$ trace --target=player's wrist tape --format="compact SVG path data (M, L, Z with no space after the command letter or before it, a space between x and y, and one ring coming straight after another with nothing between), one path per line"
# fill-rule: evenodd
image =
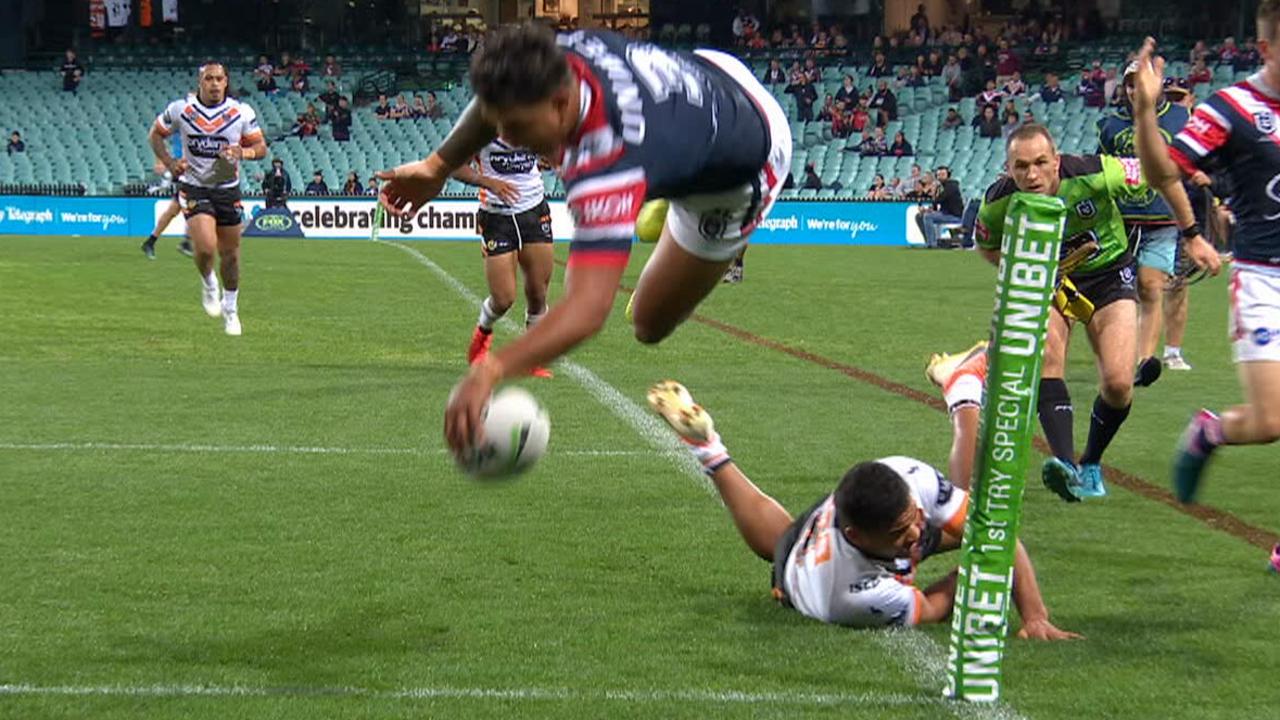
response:
M707 474L711 474L731 460L727 449L721 440L718 434L714 434L706 443L696 444L685 441L690 450L701 465Z
M1191 239L1202 234L1202 233L1199 223L1194 223L1190 226L1180 230L1181 237L1185 240Z

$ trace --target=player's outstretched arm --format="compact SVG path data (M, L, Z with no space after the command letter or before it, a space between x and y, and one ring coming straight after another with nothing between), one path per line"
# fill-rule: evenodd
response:
M1018 633L1018 638L1049 641L1054 640L1083 639L1082 635L1060 629L1053 625L1049 618L1049 612L1043 601L1033 566L1023 543L1019 539L1016 549L1013 594L1015 603L1022 621L1022 626Z
M933 584L923 592L923 600L917 620L917 624L930 624L943 622L949 618L953 609L957 578L957 571L953 570L947 576Z
M513 342L486 356L485 360L474 365L455 390L445 414L445 439L456 453L471 447L481 431L480 415L494 387L505 378L523 376L535 367L548 364L599 331L610 313L625 264L584 264L572 266L566 279L566 292L541 321Z
M388 210L396 214L412 214L438 195L453 172L464 165L497 135L496 128L483 117L477 102L473 99L463 112L450 133L438 148L425 159L406 163L392 169L378 172L375 176L384 182L379 194L379 200Z

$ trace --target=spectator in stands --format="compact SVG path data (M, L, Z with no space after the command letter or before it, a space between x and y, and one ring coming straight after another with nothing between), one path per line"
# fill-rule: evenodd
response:
M736 45L745 45L751 37L758 32L760 25L759 21L744 8L738 8L734 19L732 23L732 32L734 39Z
M1021 117L1016 108L1007 108L1003 111L1001 120L1002 136L1006 138L1021 125Z
M1212 82L1212 73L1207 67L1204 61L1202 60L1196 62L1192 68L1188 76L1189 82L1193 85L1208 83Z
M853 134L852 120L853 114L847 110L844 101L837 101L834 106L830 114L832 125L832 132L833 136L841 138L846 138Z
M1032 110L1028 109L1024 112L1022 119L1022 124L1036 124L1038 121Z
M929 172L924 172L916 184L911 194L912 199L922 202L932 202L935 198L938 191L937 183L935 183L933 173Z
M870 136L864 129L863 141L860 145L860 151L863 156L885 156L888 152L888 146L885 136L884 129L880 127L875 127L870 130Z
M291 72L293 61L291 54L287 51L282 51L279 62L274 66L274 74L278 76L288 76Z
M1199 62L1203 62L1207 61L1209 55L1209 51L1204 40L1197 40L1189 54L1188 62L1193 65Z
M378 97L378 104L375 106L374 111L375 116L380 120L387 120L391 118L391 108L388 102L388 97L384 94L380 94Z
M444 111L440 104L434 91L428 91L426 108L427 112L427 118L431 120L441 119L444 115Z
M869 99L865 97L859 98L857 106L850 112L849 120L850 134L863 132L870 123L870 116Z
M331 122L332 136L335 141L348 141L350 138L350 132L353 120L352 114L346 97L340 96L338 101L338 105L334 110L330 122Z
M903 190L903 184L901 178L895 176L890 180L886 190L887 192L887 199L894 200L903 198L905 194Z
M880 113L876 123L880 127L885 127L888 123L898 119L897 97L890 89L887 80L880 80L877 91L870 101L870 107Z
M822 108L818 111L817 121L831 122L833 119L833 112L836 108L833 94L826 94Z
M799 84L794 92L797 105L797 119L806 122L813 121L814 117L813 108L814 104L817 100L817 93L815 89L808 81L807 77L802 74Z
M1239 72L1250 71L1257 67L1261 61L1261 56L1254 39L1250 38L1246 40L1244 48L1238 53L1235 60L1232 64L1234 71Z
M389 113L389 118L397 120L412 118L412 111L403 93L397 95L396 100Z
M831 45L834 54L841 55L846 54L849 43L842 27L838 25L833 25L831 31L832 36Z
M799 88L806 78L803 68L800 63L796 61L789 72L789 83L785 91L792 94Z
M805 76L810 84L817 84L822 82L822 71L817 65L814 57L808 57L805 62L804 69Z
M893 77L893 72L892 68L887 61L886 57L883 53L877 52L874 57L874 62L868 72L868 76L874 78L884 78Z
M940 166L937 170L937 188L932 210L921 213L918 217L927 247L939 247L940 230L943 225L960 224L964 211L964 201L957 181L951 178L950 167Z
M440 51L444 53L455 53L466 50L460 34L460 28L449 27L440 41Z
M942 74L945 63L939 50L935 49L930 51L928 58L925 63L923 69L926 77L936 77Z
M995 58L991 54L987 44L979 44L976 50L974 64L980 74L979 80L983 84L989 81L994 81L998 80L998 75Z
M1239 51L1234 37L1226 37L1218 53L1218 58L1220 63L1230 65L1234 64Z
M415 95L411 109L411 117L414 119L427 119L428 110L421 95Z
M1063 94L1059 84L1059 80L1057 75L1053 73L1046 73L1044 80L1044 84L1039 92L1039 96L1042 101L1046 103L1058 102L1063 100Z
M273 158L271 170L264 177L262 183L262 191L265 197L265 206L269 208L286 206L287 198L291 191L291 182L284 170L282 158Z
M989 106L998 107L1000 102L1004 97L1004 93L996 87L996 82L993 80L987 80L986 87L977 97L977 106L981 108Z
M912 146L906 139L903 132L899 131L895 134L893 142L889 149L889 154L898 157L914 156L914 150Z
M953 54L948 56L948 60L941 73L942 80L948 89L949 97L950 101L958 101L962 96L961 92L962 68L959 58Z
M764 84L769 85L784 84L787 80L786 73L782 68L779 60L776 58L770 60L770 64L763 77Z
M998 84L1005 85L1016 73L1020 73L1021 67L1021 61L1016 52L1010 47L1010 43L1006 40L1000 40L995 57L995 65Z
M1027 91L1027 87L1019 71L1014 71L1010 77L1004 84L1001 89L1003 93L1006 97L1019 97L1025 95Z
M308 75L303 72L297 72L292 74L291 81L291 89L298 94L306 94L310 88Z
M964 125L964 120L959 114L957 109L953 107L949 109L942 125L943 130L955 130Z
M912 66L905 82L905 87L919 88L926 86L926 80L922 73L921 66Z
M909 174L906 182L909 187L913 189L917 188L921 182L923 175L921 166L917 163L912 163Z
M307 184L305 188L305 195L312 196L321 196L329 194L329 190L324 180L322 171L316 170L313 175L312 181Z
M26 147L18 130L14 130L11 135L7 145L7 153L10 155L17 153L25 152Z
M84 67L78 60L76 52L70 48L65 51L64 61L61 67L61 71L63 80L63 91L75 93L82 80L84 73Z
M805 178L802 185L803 189L809 189L818 190L822 189L822 182L815 170L814 164L811 161L805 164Z
M888 188L883 174L877 173L874 177L872 184L868 189L867 195L868 199L875 200L884 200L888 199Z
M319 123L319 117L313 111L314 107L309 104L309 110L297 116L294 124L290 129L288 134L302 138L314 136L318 135Z
M379 191L377 177L371 176L368 180L364 187L364 194L372 196L377 196Z
M996 111L996 107L991 105L986 105L982 109L979 115L975 117L972 123L977 130L979 136L985 138L1002 138L1002 128Z
M856 87L853 76L849 74L845 74L842 78L842 83L835 96L835 100L839 102L844 102L847 107L851 107L856 104L859 98L859 92Z
M1094 60L1092 70L1083 73L1076 93L1083 98L1085 106L1099 108L1105 107L1107 98L1105 85L1106 81L1106 74L1101 67L1101 61Z
M341 97L333 80L329 80L327 84L325 92L321 93L318 98L325 106L325 110L324 117L325 121L331 121L334 112L338 105L338 102Z
M364 194L364 189L359 180L355 171L349 171L343 186L342 195L351 196L356 196Z
M274 75L275 71L274 67L268 60L267 55L259 55L258 64L253 73L256 86L259 92L270 94L278 91L278 87Z
M924 4L919 4L917 8L917 12L911 17L909 27L910 31L918 35L924 40L928 40L930 33L930 24L926 13Z
M321 75L327 78L338 78L342 76L342 69L334 55L330 54L325 57Z

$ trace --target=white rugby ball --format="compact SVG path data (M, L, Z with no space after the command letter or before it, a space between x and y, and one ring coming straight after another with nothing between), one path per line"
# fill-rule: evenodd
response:
M508 387L500 390L491 397L483 416L484 437L479 443L457 459L459 465L466 474L476 478L495 479L515 476L531 468L545 452L549 443L550 425L549 416L531 393L518 387Z

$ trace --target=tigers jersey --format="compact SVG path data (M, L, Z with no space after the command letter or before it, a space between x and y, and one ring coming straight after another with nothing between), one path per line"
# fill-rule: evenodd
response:
M917 624L920 618L924 594L913 586L915 566L910 558L896 558L890 561L868 557L845 539L837 521L834 495L830 495L809 514L795 545L785 561L782 590L793 607L806 616L825 622L856 627ZM924 512L927 530L941 530L958 536L962 534L968 507L968 493L955 487L938 471L926 463L905 456L892 456L876 461L892 468L907 485L912 499Z
M168 137L175 132L179 134L188 168L178 179L181 183L206 188L225 188L239 186L239 163L227 161L219 155L225 148L237 144L248 147L263 138L255 112L250 106L230 97L215 107L205 107L194 95L171 102L155 120L155 126L162 136Z
M520 195L514 204L507 204L496 194L484 188L479 190L479 199L483 209L492 213L504 215L515 215L533 208L542 203L546 194L537 156L533 151L509 145L499 138L487 145L476 157L480 174L498 178L513 185Z

